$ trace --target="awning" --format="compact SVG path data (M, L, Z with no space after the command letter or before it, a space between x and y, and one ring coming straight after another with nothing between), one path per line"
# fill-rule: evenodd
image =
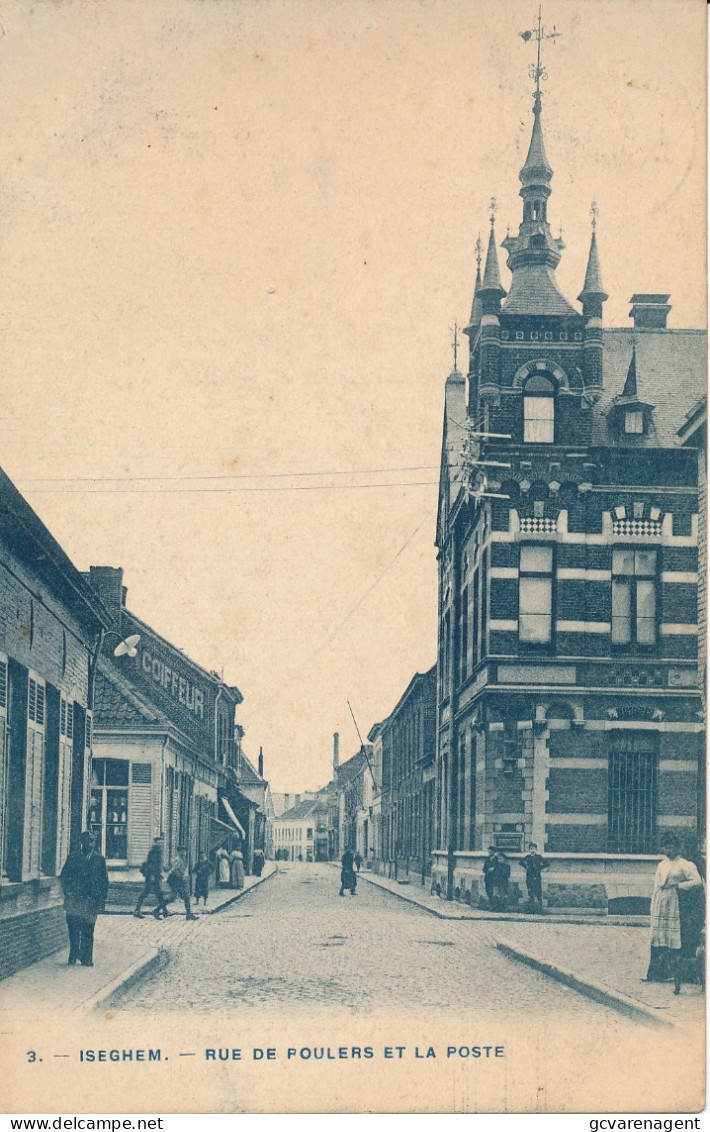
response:
M229 802L223 795L221 801L230 820L240 833L242 837L246 839L246 833L238 820Z
M210 851L228 840L230 845L232 844L231 839L238 837L237 830L232 826L213 817L210 820Z

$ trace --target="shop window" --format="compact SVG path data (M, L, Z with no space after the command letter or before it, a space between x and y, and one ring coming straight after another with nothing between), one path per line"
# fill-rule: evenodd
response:
M611 635L612 643L618 645L633 645L651 646L656 643L657 631L657 550L618 549L613 551L612 564L612 614Z
M616 853L650 853L656 851L657 765L656 734L645 732L624 731L613 734L610 753L608 787L608 851Z
M519 587L519 640L526 643L542 645L550 643L552 636L552 591L553 547L531 544L520 546Z
M99 758L93 760L92 769L91 794L89 812L89 827L97 838L97 845L107 860L125 862L127 858L128 808L128 782L129 762L125 760Z
M537 373L527 381L524 388L523 403L523 413L524 417L523 438L526 443L554 443L555 417L554 385L549 379Z

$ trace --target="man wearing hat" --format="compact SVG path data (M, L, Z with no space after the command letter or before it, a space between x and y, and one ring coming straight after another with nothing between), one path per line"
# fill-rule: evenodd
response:
M93 966L93 949L95 925L98 914L104 910L109 884L105 858L96 850L94 835L88 831L81 834L79 848L70 853L60 875L60 880L64 896L64 909L66 915L70 946L68 964L75 965L78 961L84 966Z

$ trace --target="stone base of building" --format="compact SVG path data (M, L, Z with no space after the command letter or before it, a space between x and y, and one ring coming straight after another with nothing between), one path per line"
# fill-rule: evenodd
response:
M601 914L648 914L658 857L603 854L545 854L549 867L543 873L543 896L545 906L552 910L576 910L595 911ZM476 908L487 909L489 905L484 886L482 869L487 852L456 852L454 857L453 895L455 899ZM523 855L510 853L511 873L507 906L512 910L525 911L528 902L524 870L517 865ZM439 852L433 855L431 892L446 898L448 878L447 853Z
M40 880L0 886L0 980L5 978L26 967L52 954L68 943L66 923L57 879L48 878Z

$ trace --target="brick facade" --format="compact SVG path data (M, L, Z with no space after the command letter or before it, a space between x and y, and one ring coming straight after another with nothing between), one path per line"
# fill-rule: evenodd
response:
M0 937L0 979L54 951L64 942L66 932L58 877L71 845L85 827L91 756L91 714L95 661L102 633L109 624L106 611L42 523L4 474L0 471L0 508L4 517L0 529Z
M507 293L501 282L493 220L483 274L479 268L468 335L470 346L467 382L456 371L447 378L437 543L439 551L439 613L435 890L468 899L482 863L477 856L492 842L515 856L532 843L561 860L547 876L557 904L598 903L648 895L659 836L672 828L684 837L687 853L698 853L698 794L704 768L698 673L698 462L696 453L681 447L677 429L703 388L705 334L667 329L668 296L634 295L634 329L603 328L603 291L595 229L578 311L560 292L553 273L564 247L546 221L552 171L545 150L540 102L536 97L531 146L520 176L524 216L518 233L503 240L512 277Z

